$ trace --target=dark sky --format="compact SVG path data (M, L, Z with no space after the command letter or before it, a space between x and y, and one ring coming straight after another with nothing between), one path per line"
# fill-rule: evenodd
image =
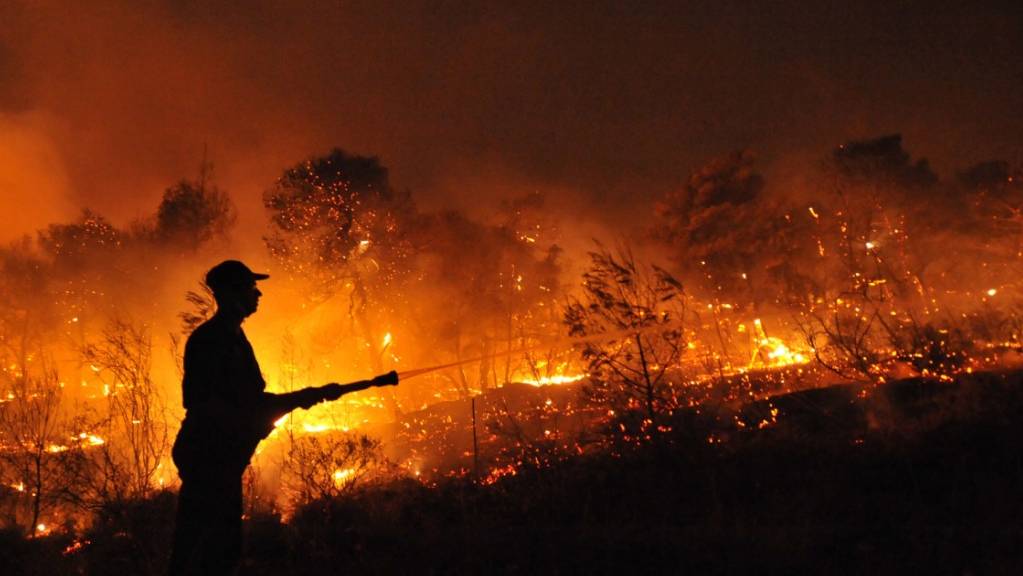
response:
M1023 7L1018 3L885 2L610 2L326 1L318 2L188 1L62 2L7 0L0 3L0 195L7 209L0 219L2 240L89 205L121 222L152 211L163 189L182 177L195 175L206 144L220 180L240 204L244 223L260 221L259 195L286 166L335 146L381 157L397 186L410 189L422 206L488 210L501 195L543 190L566 208L591 207L593 214L642 216L653 198L683 183L689 171L711 156L746 146L758 151L766 167L801 166L845 140L901 131L912 154L929 157L942 174L986 158L1020 161L1023 148Z

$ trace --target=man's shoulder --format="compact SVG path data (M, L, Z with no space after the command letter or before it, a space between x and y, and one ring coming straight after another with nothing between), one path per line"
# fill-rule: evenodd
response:
M187 340L186 346L218 341L221 341L230 337L230 331L226 328L225 323L218 321L217 317L212 317L201 324L190 334Z

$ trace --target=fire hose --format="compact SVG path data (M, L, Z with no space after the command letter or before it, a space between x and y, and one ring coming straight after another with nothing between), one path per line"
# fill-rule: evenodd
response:
M526 353L542 348L548 348L553 346L569 344L573 345L602 340L618 338L625 336L636 337L643 333L658 330L665 331L670 330L677 326L681 326L681 322L673 322L637 328L630 328L585 336L563 338L552 342L548 342L506 351L493 353L447 363L420 368L399 371L398 376L401 381L425 374L490 359Z

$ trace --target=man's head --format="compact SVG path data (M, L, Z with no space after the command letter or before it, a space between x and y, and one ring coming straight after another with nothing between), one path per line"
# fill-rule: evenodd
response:
M219 309L235 312L242 318L250 315L256 311L261 293L256 286L256 281L270 278L268 274L254 273L242 262L235 260L226 260L216 265L207 272L204 283L212 290Z

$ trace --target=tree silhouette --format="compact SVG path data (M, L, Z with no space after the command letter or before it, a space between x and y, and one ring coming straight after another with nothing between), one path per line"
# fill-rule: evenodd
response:
M71 426L61 414L61 391L56 373L46 368L38 375L30 375L28 366L23 365L13 371L7 368L3 371L0 408L0 479L5 489L13 490L15 498L27 500L28 515L25 522L30 534L42 531L40 521L44 514L63 502L73 502L77 500L75 481L82 459L80 438L71 431Z
M416 214L408 193L394 190L389 184L387 171L376 158L351 155L337 148L328 155L308 160L289 168L264 195L264 204L271 216L271 232L265 239L269 251L287 272L313 284L313 296L323 301L339 296L347 296L347 313L366 342L369 362L375 373L384 371L381 350L381 316L386 315L400 298L401 287L408 277L412 246L408 233ZM391 390L387 392L393 412L399 411Z
M686 395L680 362L686 350L686 337L683 326L687 298L680 282L660 267L639 265L630 251L623 249L616 254L602 247L590 254L590 265L584 275L584 295L566 306L565 321L572 336L588 337L582 348L583 358L587 361L590 380L587 390L590 400L609 407L626 434L649 434L661 420L684 402Z
M106 392L107 410L104 418L99 424L107 433L109 440L102 448L93 487L95 498L102 501L145 498L154 487L154 476L168 447L168 432L162 399L151 377L151 361L152 349L151 336L145 326L136 325L126 320L115 319L110 321L98 339L88 343L82 351L83 357L95 370L98 378L103 380Z
M366 286L371 280L378 286L397 282L407 269L405 264L409 251L405 227L415 212L409 194L395 191L389 184L387 171L376 158L350 155L338 148L326 156L311 159L286 170L276 184L264 194L264 204L270 213L272 231L265 241L270 251L288 271L314 278L323 292L328 295L341 291L348 282L354 282L353 307L366 306Z
M82 213L77 221L66 224L51 224L46 230L39 233L38 242L44 253L53 259L59 268L68 271L78 269L102 257L123 246L127 239L125 235L102 216L86 209Z
M1019 258L1023 253L1023 170L1011 168L1007 161L987 161L972 166L958 174L957 180L969 203L969 210L966 214L973 215L972 219L960 218L971 226L978 227L990 234L985 243L990 247L988 251L1010 250L1010 258Z
M851 141L836 148L831 155L831 166L844 178L856 183L884 183L905 188L926 187L937 183L937 178L926 159L919 159L913 162L909 153L902 147L902 134L894 134L867 140Z
M204 164L200 179L194 182L183 180L166 190L157 209L154 236L156 240L164 244L193 250L202 244L216 237L225 235L235 221L236 211L228 196L221 190L209 182L210 166Z
M765 182L756 169L754 156L744 149L712 160L691 175L687 185L665 196L656 206L657 220L653 227L654 238L669 249L674 262L706 298L738 305L740 310L751 308L755 311L764 303L777 303L793 292L805 291L805 283L793 263L795 255L808 250L805 210L793 218L794 207L770 202L763 194Z
M531 337L529 329L540 330L548 319L542 316L545 302L551 303L558 290L559 250L555 245L545 251L535 244L522 239L510 228L483 224L472 220L457 212L446 212L423 217L417 237L417 271L423 278L418 284L429 288L420 292L421 303L416 307L444 310L420 336L424 342L435 341L437 349L451 352L457 361L465 357L486 356L502 350L524 347L528 342L519 341ZM508 381L511 363L517 359L508 355L501 370L494 359L485 358L478 366L478 388L485 389L490 381L498 384ZM471 382L465 371L460 367L445 374L456 378L455 385L468 395ZM426 317L430 315L427 309L416 316Z

